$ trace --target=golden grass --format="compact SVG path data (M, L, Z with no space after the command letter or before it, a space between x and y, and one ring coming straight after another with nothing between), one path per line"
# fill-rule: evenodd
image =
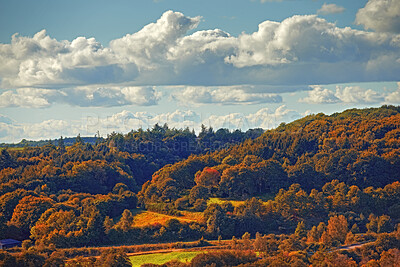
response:
M204 252L205 251L184 251L182 252L158 253L145 255L133 256L129 257L131 263L133 267L138 267L144 264L148 263L157 264L161 265L172 260L177 260L181 262L189 262L197 255Z
M198 212L184 211L180 211L183 216L183 218L185 218L189 220L192 220L198 222L202 222L204 220L204 216L203 212Z
M236 207L245 203L243 202L245 201L233 200L218 198L210 198L207 203L209 205L215 203L220 205L226 202L230 202L234 207Z
M139 227L158 224L165 225L168 220L172 219L176 219L183 223L197 222L201 222L203 219L203 214L200 212L195 212L183 211L181 212L183 216L175 216L162 214L150 211L147 211L143 210L138 212L137 212L135 216L134 217L134 226Z

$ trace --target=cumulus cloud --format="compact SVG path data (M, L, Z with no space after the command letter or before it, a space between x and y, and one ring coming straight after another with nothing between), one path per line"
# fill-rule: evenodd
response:
M365 29L370 29L381 32L387 32L400 33L400 1L396 0L369 0L366 5L357 12L355 22L359 25L363 25Z
M0 61L4 63L0 67L0 74L2 78L2 85L14 87L23 86L74 84L83 84L95 82L105 82L109 79L113 81L118 80L122 73L122 69L115 64L120 62L109 48L105 48L93 38L78 37L71 42L67 41L58 41L49 37L44 29L34 35L32 38L21 36L14 34L10 44L0 44Z
M173 93L173 98L177 100L183 104L221 104L225 105L240 104L248 104L271 103L282 103L282 97L276 94L262 93L253 93L248 91L252 89L251 86L247 87L243 86L233 86L213 88L207 87L195 87L191 86L193 87L188 87L174 94Z
M153 87L137 87L133 86L123 87L106 87L84 86L86 87L81 87L53 90L49 89L27 88L21 88L14 90L9 90L0 94L0 107L13 107L36 108L43 108L48 107L55 103L65 103L74 106L89 107L134 105L145 106L156 105L161 96L161 93L156 91Z
M324 3L321 8L316 12L319 14L334 14L341 13L345 11L345 8L341 6L339 6L335 4L328 4Z
M51 105L49 102L52 98L56 97L59 93L59 92L51 90L46 89L26 88L21 88L16 90L16 92L10 91L3 92L0 96L0 107L17 107L38 108L42 108L47 107Z
M153 86L141 87L134 86L124 87L99 87L88 86L84 87L77 87L75 90L71 91L70 96L65 100L72 104L83 106L115 106L132 105L145 106L156 105L161 96L161 93L156 91Z
M348 86L344 88L337 86L335 96L339 98L342 102L347 103L357 103L370 104L383 102L384 98L385 97L381 94L376 92L371 89L365 89L358 86Z
M398 89L397 90L393 92L388 94L385 98L385 101L389 103L396 104L400 104L400 82L398 82L397 85L398 85Z
M72 133L78 133L82 131L80 125L72 124L66 121L62 120L48 120L38 123L29 123L19 124L15 123L11 124L7 124L0 122L0 142L18 142L24 139L37 140L53 138L58 138L62 135L65 136Z
M399 50L398 44L392 42L396 41L389 35L359 31L348 28L338 28L336 25L314 15L300 16L296 15L281 22L276 22L266 21L260 24L258 31L252 34L243 34L239 36L237 45L238 49L237 53L225 59L228 62L239 68L254 66L265 65L277 66L281 70L287 68L310 66L306 71L312 71L312 66L329 67L329 65L336 68L340 67L344 63L348 64L349 62L367 63L371 60L380 58ZM339 69L331 69L337 73ZM297 70L294 75L298 74L300 70Z
M336 97L334 93L328 89L322 87L317 85L318 86L310 86L314 89L308 92L308 96L304 98L299 100L300 102L304 102L312 104L331 104L335 103L340 102L340 98Z
M368 104L383 103L385 100L385 95L377 92L371 89L365 89L358 86L347 86L343 88L340 86L336 86L336 93L326 88L322 88L321 86L311 86L312 90L308 92L308 96L304 98L299 100L299 102L304 102L312 104L326 104L341 103L364 104ZM386 96L386 100L390 98L389 96ZM392 96L394 99L395 95Z
M79 133L83 136L94 136L98 131L103 135L107 134L114 131L125 133L133 129L144 128L144 129L153 127L157 123L162 124L167 123L170 127L181 128L188 127L196 131L200 130L202 124L213 127L215 129L223 128L234 129L240 129L244 131L251 128L260 128L269 129L277 127L282 122L289 122L299 118L303 115L294 110L288 109L284 105L274 110L263 108L254 113L246 114L238 113L234 113L223 115L210 115L200 114L190 110L177 110L173 112L158 114L154 114L146 112L133 112L125 110L111 115L107 117L100 117L95 114L87 114L80 119L75 121L53 120L48 120L38 123L17 123L11 120L1 121L2 116L0 114L0 142L19 142L22 138L33 140L60 138L58 136L75 136Z
M188 31L197 27L200 21L201 17L190 18L185 16L179 12L167 11L156 22L147 25L137 33L132 34L128 34L122 38L111 41L110 46L118 55L136 64L140 68L151 69L155 67L155 64L162 62L168 57L168 52L169 48L176 45L178 39L184 36Z
M244 84L298 86L312 84L323 84L351 82L386 81L396 80L400 71L400 35L394 34L361 31L348 28L340 28L315 15L289 17L281 22L265 21L259 25L258 31L250 34L244 33L236 37L219 29L210 29L187 34L196 28L201 21L201 17L188 17L179 12L167 11L155 22L144 26L141 30L110 42L109 47L105 47L93 38L79 37L71 41L59 41L52 38L43 30L31 37L14 35L10 44L0 44L0 70L1 84L3 88L13 89L21 87L49 88L62 88L97 84L99 88L107 88L111 85L136 86L174 85L193 86L226 86ZM267 85L262 93L272 93ZM47 106L44 101L37 106Z
M287 109L285 105L283 105L274 110L267 108L263 108L259 110L255 113L252 113L247 115L239 113L234 113L226 115L219 116L213 115L208 118L209 123L216 129L218 128L239 129L246 130L252 128L258 128L269 129L277 127L280 123L285 122L289 122L300 118L302 115L295 110Z
M247 114L239 113L234 113L223 115L211 115L207 116L203 114L199 114L190 110L183 111L179 110L172 112L160 114L153 114L145 112L140 112L134 113L127 111L123 111L105 119L98 119L98 123L93 123L89 129L96 134L96 128L106 128L108 131L116 129L121 132L126 132L132 129L143 128L150 128L157 123L162 124L167 123L170 127L181 128L187 127L195 129L196 131L200 130L202 124L213 127L215 129L223 128L234 129L239 129L246 130L252 128L259 128L270 129L276 127L282 122L290 122L303 116L296 111L289 109L283 105L274 110L267 108L263 108L254 113Z

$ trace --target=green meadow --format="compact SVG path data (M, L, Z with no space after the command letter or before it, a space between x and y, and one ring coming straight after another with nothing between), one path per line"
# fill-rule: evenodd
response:
M139 267L143 264L149 263L156 264L163 264L172 260L177 260L181 262L189 262L197 255L204 252L205 251L183 251L185 252L180 252L160 253L150 254L134 256L129 257L130 261L131 262L133 267Z

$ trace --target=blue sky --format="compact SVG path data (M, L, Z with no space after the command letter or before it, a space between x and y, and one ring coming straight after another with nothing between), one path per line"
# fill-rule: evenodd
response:
M60 136L94 135L98 130L103 136L113 131L125 132L138 127L150 127L155 123L165 123L178 128L189 126L198 129L201 123L217 128L221 127L246 129L256 127L273 128L283 121L287 122L311 113L333 113L349 108L379 106L383 104L400 104L400 16L400 2L395 0L321 1L317 0L267 1L253 0L185 1L169 0L107 1L101 0L71 1L8 1L0 0L0 142L19 142L22 138L35 139L56 138Z
M190 1L174 0L161 0L157 1L145 0L119 0L115 1L103 0L89 0L81 1L77 0L63 1L41 0L37 1L21 0L10 1L1 0L0 42L5 43L10 42L11 35L18 32L22 35L31 36L42 29L46 29L49 35L59 40L72 40L79 36L94 37L105 46L110 41L126 34L136 32L149 23L157 20L165 11L170 10L181 12L187 16L203 16L203 21L196 30L203 30L219 28L236 36L243 32L253 32L257 30L258 24L266 20L281 21L294 15L303 15L316 14L324 2L308 0L277 1L265 2L246 0ZM332 1L345 9L342 13L321 15L341 27L348 26L362 28L353 24L355 15L359 8L364 7L367 1L360 0L350 1Z

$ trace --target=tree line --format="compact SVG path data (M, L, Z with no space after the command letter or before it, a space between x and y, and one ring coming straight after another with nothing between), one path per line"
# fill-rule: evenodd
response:
M94 145L85 142L78 136L74 145L66 146L61 141L57 145L49 144L39 148L10 149L0 151L0 236L30 241L39 249L159 242L169 242L220 238L229 239L242 236L246 240L253 239L267 241L266 247L279 247L271 252L274 258L268 259L268 265L292 251L313 251L314 259L322 262L334 255L317 250L339 246L357 240L366 233L379 241L379 236L388 238L391 243L382 250L376 250L370 258L378 261L392 249L399 249L396 232L400 221L400 107L384 106L380 108L359 110L354 109L328 116L323 114L312 115L270 131L255 130L244 132L212 129L204 127L198 136L188 129L179 130L157 125L151 130L137 130L124 135L115 133ZM173 215L178 218L169 220L165 225L158 224L136 227L134 223L135 212L139 208ZM196 222L184 223L178 219L181 212L201 212L204 219ZM309 264L312 258L301 254L293 258ZM209 198L223 198L221 204L209 204ZM242 204L233 206L229 200L243 200ZM351 256L358 265L358 258L367 256Z

